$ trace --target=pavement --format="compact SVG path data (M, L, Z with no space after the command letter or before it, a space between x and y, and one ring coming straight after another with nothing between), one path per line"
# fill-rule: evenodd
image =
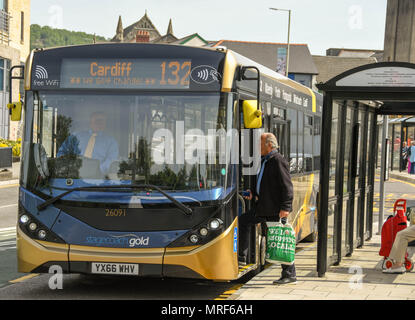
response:
M379 229L376 221L373 225L374 234L370 240L364 242L363 248L355 248L351 257L343 257L339 266L330 266L323 277L318 277L316 265L317 255L317 243L296 253L297 284L273 285L273 281L280 278L282 268L278 265L272 265L243 285L229 296L228 300L415 300L415 270L401 275L395 274L382 274L382 267L383 257L379 256L381 236L375 233ZM411 175L404 172L390 172L390 178L415 184L415 175ZM408 250L410 259L413 255L415 248L411 247ZM393 212L384 211L385 218Z
M273 285L272 282L280 277L281 269L279 265L268 265L266 269L244 284L236 287L223 297L229 300L415 300L415 271L399 275L382 274L382 265L383 257L379 256L381 237L375 231L379 229L376 221L373 226L374 234L371 239L365 242L362 248L354 249L352 257L343 257L340 265L328 267L324 277L318 277L316 269L317 253L317 242L309 244L296 253L297 284ZM19 183L19 162L13 164L11 181L0 181L0 185L10 185ZM390 174L390 178L415 184L415 175L394 172ZM408 251L411 258L415 250L412 246ZM385 212L385 217L391 213Z
M7 185L19 184L20 168L20 162L13 162L11 168L6 168L8 175L7 174L8 178L6 179L0 179L0 186Z

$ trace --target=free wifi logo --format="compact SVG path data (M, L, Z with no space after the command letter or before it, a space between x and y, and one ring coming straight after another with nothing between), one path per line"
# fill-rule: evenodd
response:
M35 75L37 79L48 79L49 77L47 70L43 66L39 65L37 65L35 69Z
M209 84L215 81L220 83L221 76L216 69L210 66L206 65L202 65L197 67L192 70L190 76L193 81L194 82L200 84Z

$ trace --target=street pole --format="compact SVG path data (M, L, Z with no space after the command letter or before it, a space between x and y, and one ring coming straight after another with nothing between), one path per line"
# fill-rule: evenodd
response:
M380 187L379 192L380 199L379 210L378 229L378 233L380 236L383 223L384 215L384 208L385 200L384 193L385 176L387 168L386 169L387 161L387 150L386 139L388 135L388 117L386 114L383 118L382 139L381 161L380 184L379 182Z
M287 55L286 72L286 73L287 78L289 74L289 70L290 50L290 34L291 16L291 10L288 10L289 14L288 25L288 32L287 49Z
M288 32L287 49L286 68L286 77L288 77L289 73L289 69L290 45L290 38L291 14L291 10L287 9L269 8L271 10L280 11L284 11L288 12Z

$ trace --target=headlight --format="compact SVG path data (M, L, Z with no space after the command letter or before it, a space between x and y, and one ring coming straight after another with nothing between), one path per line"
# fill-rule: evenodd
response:
M23 207L19 201L19 216L18 220L21 231L29 237L29 238L42 240L45 241L59 243L64 243L66 242L53 232L45 225Z
M205 236L208 234L208 229L203 227L203 229L202 227L199 231L200 235Z
M39 240L40 239L45 239L47 235L46 231L44 230L40 230L38 233Z
M215 230L219 229L222 224L223 224L222 220L221 220L217 218L210 220L209 223L209 227L211 230Z
M192 242L194 244L196 244L199 240L198 236L193 234L194 235L191 235L189 239L191 243Z
M173 241L167 246L170 248L193 246L201 246L210 242L219 236L228 226L227 224L233 219L225 219L225 215L231 215L231 207L230 205L220 209L219 211L217 206L204 207L198 208L197 205L194 209L195 216L199 214L201 217L197 223L188 231Z
M25 224L29 221L29 217L28 216L24 214L24 216L23 214L20 218L20 222L23 224Z
M29 228L31 231L35 231L37 227L37 224L33 222L29 224Z

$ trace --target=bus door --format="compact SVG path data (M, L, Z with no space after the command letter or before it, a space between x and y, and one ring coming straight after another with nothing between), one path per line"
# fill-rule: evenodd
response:
M270 126L270 132L274 134L277 138L279 146L279 151L282 156L289 162L289 154L290 156L289 148L290 144L289 133L289 126L287 121L285 117L285 110L274 107L274 111L271 117Z

